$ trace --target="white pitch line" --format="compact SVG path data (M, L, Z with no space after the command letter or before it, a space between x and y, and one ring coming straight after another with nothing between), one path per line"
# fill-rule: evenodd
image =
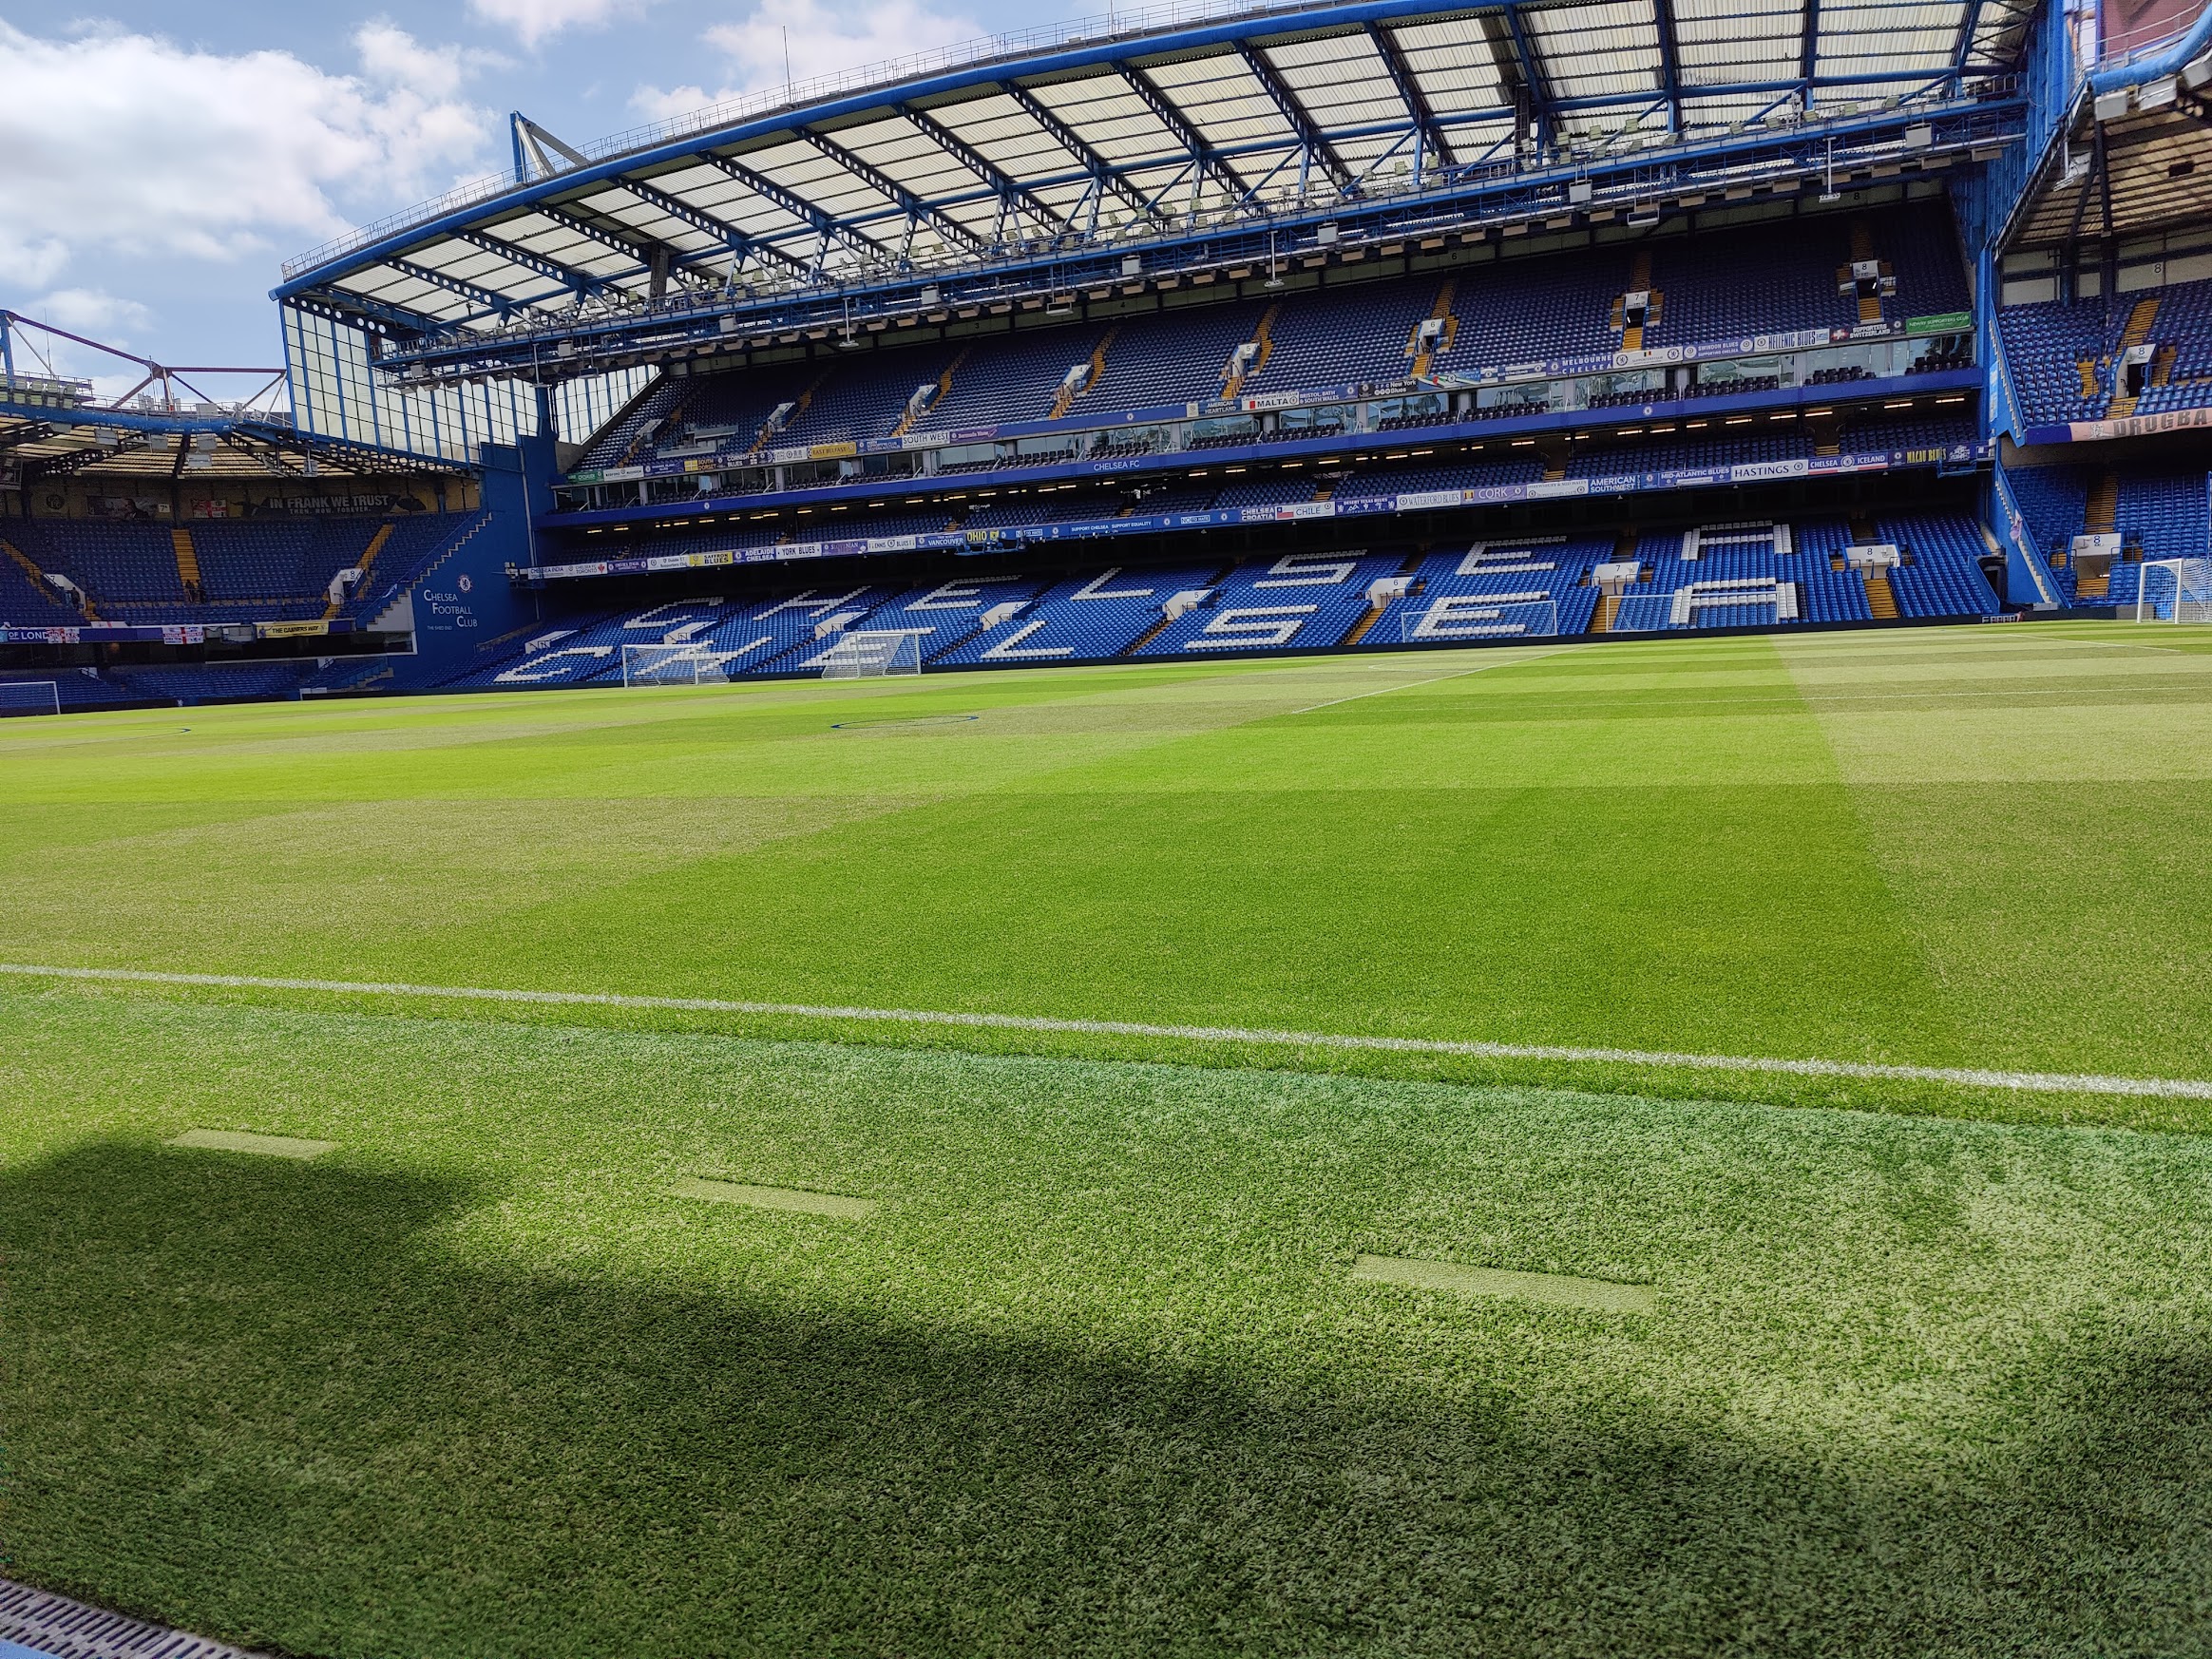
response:
M1497 661L1480 663L1471 668L1413 682L1402 682L1290 711L1288 715L1300 715L1369 697L1442 682L1509 665L1509 661L1501 657ZM1510 660L1516 662L1533 661L1560 652L1565 647L1556 647Z
M2212 1081L2185 1078L2151 1078L1634 1050L1298 1032L1276 1029L1159 1024L982 1013L747 1001L716 999L418 984L0 963L0 975L71 981L483 1001L495 1003L588 1006L930 1025L1060 1034L1125 1036L1187 1040L1474 1058L1628 1064L1646 1067L1933 1082L2027 1092L2212 1099Z

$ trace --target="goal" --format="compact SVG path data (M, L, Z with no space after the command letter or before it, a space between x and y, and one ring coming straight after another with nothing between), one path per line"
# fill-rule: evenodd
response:
M2212 557L2144 562L2140 568L2139 585L2134 616L2135 621L2212 622Z
M710 646L696 644L623 644L622 649L622 683L625 687L641 686L723 684L732 678L727 667L733 654L715 651Z
M1477 595L1440 598L1422 609L1403 616L1401 620L1401 643L1552 636L1557 633L1557 610L1553 600L1512 596L1489 597Z
M918 675L922 672L921 636L915 632L856 631L841 635L833 645L811 659L825 678L853 678L898 675Z
M23 681L0 681L0 716L41 715L58 715L61 711L58 683L51 680Z

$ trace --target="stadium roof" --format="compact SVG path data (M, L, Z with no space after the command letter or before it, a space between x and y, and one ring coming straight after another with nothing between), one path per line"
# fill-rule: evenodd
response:
M0 402L0 472L17 472L29 483L73 476L120 484L180 481L206 484L317 479L321 481L456 471L416 456L323 438L295 430L280 418L148 414L57 405L50 407Z
M2004 239L2008 249L2050 249L2202 223L2206 178L2212 175L2212 10L2206 11L2187 33L2100 72L2083 88L2038 162Z
M406 333L464 331L633 305L674 289L788 292L974 263L1015 250L1090 246L1303 211L1526 165L1594 164L1656 147L1966 96L2011 70L2036 0L1530 0L1447 10L1431 0L1370 0L1367 4L1173 10L1004 38L702 112L682 122L574 149L517 115L514 169L288 263L278 296Z

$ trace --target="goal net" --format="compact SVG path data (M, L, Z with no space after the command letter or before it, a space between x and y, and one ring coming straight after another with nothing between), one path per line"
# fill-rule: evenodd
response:
M58 683L52 680L20 681L0 681L0 716L59 714L61 710Z
M1558 631L1556 603L1548 598L1456 596L1443 598L1401 618L1401 642L1409 643L1508 638L1554 636Z
M858 631L842 634L832 645L810 660L826 678L853 678L898 675L918 675L922 672L921 636L913 632Z
M715 651L711 646L693 644L623 644L622 649L622 682L625 687L639 686L722 684L730 681L729 663L733 654Z
M2212 558L2188 558L2143 563L2141 567L2134 617L2135 621L2212 622Z

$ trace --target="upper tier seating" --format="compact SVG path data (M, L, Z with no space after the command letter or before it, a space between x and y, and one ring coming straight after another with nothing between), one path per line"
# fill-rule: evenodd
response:
M2010 306L1998 312L1998 324L2014 390L2029 420L2039 424L2088 421L2128 412L2145 415L2212 406L2212 279L2114 295L2108 307L2102 298ZM2126 404L2121 357L2132 323L2148 336L2137 342L2154 348L2144 387L2131 410Z
M1427 363L1432 374L1612 353L1628 342L1619 302L1639 279L1658 296L1641 337L1647 346L1705 344L1780 331L1855 325L1859 302L1838 288L1837 272L1862 244L1895 273L1897 293L1878 303L1887 321L1968 308L1967 279L1948 207L1926 202L1847 218L1833 216L1531 258L1507 258L1399 277L1361 280L1340 272L1326 287L1287 285L1275 295L1179 305L1165 311L683 377L663 382L592 441L584 466L752 451L772 410L788 401L795 411L770 447L821 445L888 438L901 431L951 432L1064 418L1080 423L1133 410L1207 403L1225 393L1224 369L1242 345L1263 346L1234 387L1239 395L1262 396L1407 381L1421 361L1410 348L1423 320L1437 315L1445 334ZM1070 372L1082 365L1091 376L1078 392L1062 397ZM1707 391L1758 391L1758 379L1710 385ZM909 418L910 400L925 386L933 393Z

